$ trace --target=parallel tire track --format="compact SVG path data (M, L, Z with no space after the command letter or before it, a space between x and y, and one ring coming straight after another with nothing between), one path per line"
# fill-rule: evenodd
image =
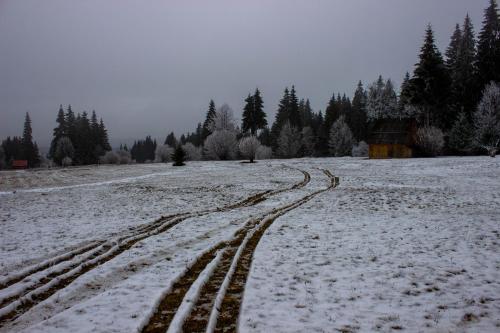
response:
M143 333L165 332L169 326L190 287L209 263L215 258L217 251L223 250L224 252L220 261L214 272L207 282L202 286L199 296L183 326L184 332L205 332L210 324L217 324L216 330L222 332L235 331L242 297L252 257L258 243L269 226L279 217L307 202L317 195L337 186L337 180L329 171L323 170L330 180L330 185L326 188L312 193L298 200L286 205L272 210L260 218L249 221L244 227L237 232L231 241L222 243L202 255L194 264L195 269L189 269L170 290L161 301L156 311L142 330ZM226 294L221 293L221 287L228 282ZM219 296L224 296L220 300L221 305L216 303ZM215 323L210 323L212 317L216 319Z
M300 170L304 175L304 179L290 187L272 191L265 191L249 197L237 203L219 208L205 210L193 213L181 213L161 218L153 223L142 226L134 230L131 235L122 237L114 242L104 242L86 248L78 249L56 258L49 263L35 267L3 283L2 288L6 288L17 283L30 276L58 264L72 259L79 255L88 254L85 260L69 264L61 270L51 272L42 278L35 284L24 288L21 295L14 295L0 301L0 327L13 320L66 286L82 275L102 264L109 261L130 248L140 241L165 232L186 219L209 214L215 212L227 211L242 207L251 206L263 201L276 194L306 186L310 180L310 176L307 172Z

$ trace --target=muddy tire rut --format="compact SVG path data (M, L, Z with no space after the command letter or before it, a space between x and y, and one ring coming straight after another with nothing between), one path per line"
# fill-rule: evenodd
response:
M67 286L79 277L114 258L132 247L139 242L148 238L165 232L185 220L217 212L222 212L255 205L277 194L306 186L310 180L310 176L307 172L300 170L304 176L303 180L289 187L276 190L269 190L258 193L236 203L222 207L191 213L181 213L162 217L154 222L137 227L127 231L124 235L112 242L96 241L91 244L48 260L32 268L28 268L0 282L0 290L22 283L38 273L54 268L43 276L34 279L36 283L22 287L18 293L0 299L0 327L14 320L33 307ZM70 262L79 256L85 257L85 260ZM206 254L209 263L213 259L212 254ZM59 270L56 265L63 265Z
M274 209L257 219L251 220L235 234L231 241L221 243L201 256L194 265L197 270L189 270L178 280L183 282L172 287L160 302L158 307L153 315L142 329L142 333L166 332L183 301L186 294L192 285L198 278L207 265L215 258L217 251L224 251L214 271L206 282L202 285L198 296L191 308L189 313L183 323L182 330L186 332L237 332L238 319L244 291L255 249L266 231L277 218L302 205L319 194L335 188L338 184L338 178L334 177L328 170L322 170L331 183L325 188L314 192L284 206ZM163 316L162 313L168 313L168 316ZM308 184L310 177L306 176Z

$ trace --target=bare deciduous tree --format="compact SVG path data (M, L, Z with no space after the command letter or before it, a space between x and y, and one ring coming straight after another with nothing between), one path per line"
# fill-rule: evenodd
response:
M253 135L250 136L246 137L245 137L240 140L239 145L239 150L242 156L250 160L250 163L253 163L256 157L257 153L258 150L261 145L260 141Z
M431 126L424 126L426 127L419 128L417 132L417 144L423 153L428 156L433 157L440 155L444 146L444 134L439 128Z
M492 81L485 89L483 93L483 96L474 115L475 139L476 145L487 150L490 156L494 157L498 150L498 146L500 142L500 86Z
M351 156L352 152L352 148L354 143L354 138L351 131L349 127L345 121L345 117L342 115L332 126L330 130L329 137L329 146L331 154L336 157Z
M220 160L229 160L234 158L236 154L237 148L237 144L236 133L231 130L216 130L206 138L204 146L204 151L205 157L209 159Z
M280 134L278 140L278 156L285 158L292 158L297 157L301 147L301 139L299 131L295 127L291 126L290 122L286 122L281 129Z

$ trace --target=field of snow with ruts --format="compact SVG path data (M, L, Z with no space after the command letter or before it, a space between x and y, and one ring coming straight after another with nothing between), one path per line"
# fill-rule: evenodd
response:
M193 162L179 169L165 164L86 167L32 171L0 171L0 332L331 332L500 332L500 159L482 157L458 158L395 160L372 160L353 158L304 159L260 161L254 164L236 162Z

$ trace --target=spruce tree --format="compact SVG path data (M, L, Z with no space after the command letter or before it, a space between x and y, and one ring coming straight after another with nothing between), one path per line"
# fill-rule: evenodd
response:
M111 151L111 147L109 141L107 130L101 117L99 125L99 132L100 144L104 151Z
M209 107L206 114L206 118L203 124L202 136L201 141L204 142L207 137L212 133L212 128L213 124L216 114L216 108L214 100L210 100L209 105Z
M465 112L468 118L471 119L473 111L477 103L476 93L477 91L476 76L476 66L475 62L476 54L476 48L473 27L469 15L467 15L464 22L457 61L456 67L454 73L452 76L452 87L451 89L452 97L456 110L455 112Z
M292 84L292 88L290 92L289 103L289 121L291 126L296 128L301 131L302 126L300 118L299 108L298 101L299 103L295 88Z
M446 58L446 64L451 75L453 78L453 73L455 72L457 67L459 54L462 41L462 31L459 24L456 24L454 32L451 38L450 43L447 49L445 54Z
M467 116L463 111L458 116L456 121L451 129L449 134L448 145L452 152L453 153L465 154L471 151L474 132L473 127Z
M66 136L66 131L67 131L64 111L62 105L60 105L56 121L58 125L57 126L53 131L53 138L51 142L49 153L49 158L54 158L54 154L57 147L57 143L61 137Z
M399 98L398 102L398 106L400 117L404 118L406 115L405 109L407 106L411 104L411 98L412 94L411 90L410 75L407 71L401 85Z
M260 91L257 88L253 96L249 94L245 101L245 105L242 120L242 132L251 132L251 135L256 135L258 129L263 129L267 124L266 115L263 109L263 102Z
M366 104L366 100L367 96L361 81L359 81L358 85L354 94L352 102L352 112L349 125L352 130L352 133L357 141L366 140L367 136L367 123Z
M175 132L170 132L172 133L168 134L165 140L164 144L169 146L173 148L177 146L177 139L174 133Z
M21 141L21 154L22 158L28 161L28 167L37 167L40 162L40 158L38 149L37 145L33 141L31 121L29 114L30 113L26 113L25 118L23 134Z
M336 100L335 94L334 92L326 108L325 113L324 126L326 131L329 131L330 128L335 121L341 116L340 103L341 103L340 98Z
M498 6L496 0L490 0L490 3L488 7L485 11L483 25L482 29L480 33L477 48L478 86L478 90L482 91L486 85L493 81L500 82L500 19L498 11Z
M273 149L276 150L278 145L277 141L281 131L282 126L287 122L289 118L290 100L290 94L288 88L285 88L283 96L279 103L278 110L275 116L275 120L271 128L271 141Z
M185 164L186 157L186 153L182 147L181 145L177 145L174 151L171 156L172 160L174 161L173 166L184 166Z
M448 106L450 91L450 78L442 57L435 44L434 35L431 25L429 25L426 31L425 40L419 56L419 60L414 71L414 75L411 81L412 98L412 103L423 110L423 119L419 120L429 126L437 126L443 129L448 129L452 124L454 117L450 114Z

